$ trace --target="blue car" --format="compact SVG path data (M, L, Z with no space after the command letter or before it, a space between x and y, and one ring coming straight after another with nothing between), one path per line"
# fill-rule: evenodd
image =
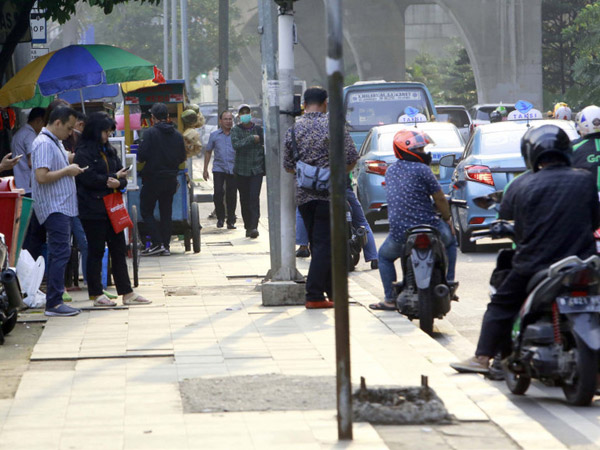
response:
M521 138L529 126L537 126L547 124L557 125L564 129L572 140L579 137L572 121L554 120L535 120L528 123L524 121L508 121L477 126L467 143L463 155L459 158L449 156L440 161L441 167L454 168L450 188L450 198L466 200L469 208L452 207L453 222L456 229L460 248L463 253L476 251L476 244L470 241L470 235L475 230L487 228L490 223L496 219L496 211L482 209L473 204L473 199L503 189L513 179L527 170L520 149Z
M368 221L372 225L378 220L387 219L385 180L385 174L388 166L397 161L393 149L393 137L399 130L409 128L416 128L425 132L431 137L434 143L426 147L425 151L432 154L431 169L438 179L445 193L449 191L453 168L439 167L439 161L441 157L452 154L458 158L462 153L464 148L464 142L458 129L452 123L432 122L424 122L415 124L396 124L373 127L367 135L359 151L359 159L353 172L353 176L356 181L358 199L362 206Z

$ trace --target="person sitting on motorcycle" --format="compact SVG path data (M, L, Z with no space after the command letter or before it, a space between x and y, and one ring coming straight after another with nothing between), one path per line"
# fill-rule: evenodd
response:
M586 169L592 173L597 181L597 188L600 192L600 179L598 176L598 167L600 164L600 156L599 152L600 146L600 107L592 105L585 108L578 114L577 123L578 130L582 138L573 141L573 167Z
M490 113L490 123L494 123L501 122L502 120L502 116L500 112L496 110L495 110Z
M518 245L512 260L512 268L491 299L483 318L481 330L475 356L450 366L459 372L488 373L490 359L499 352L504 356L510 354L510 335L512 324L527 296L527 285L535 273L568 256L575 255L584 259L595 253L594 230L600 225L600 212L595 181L589 172L571 167L571 143L566 132L556 125L543 125L528 130L522 138L521 147L528 167L532 172L516 179L507 189L500 206L499 217L506 220L514 220L515 239Z
M433 141L427 134L416 129L400 130L394 137L393 144L394 153L398 160L388 168L385 177L390 233L379 249L379 269L384 289L385 297L384 301L368 306L372 309L381 310L396 310L393 285L397 278L394 261L403 255L407 229L422 224L434 226L440 231L441 238L446 248L448 259L448 266L446 280L450 283L454 282L457 247L449 206L441 187L430 168L431 154L425 153L424 148ZM438 217L431 200L432 196L436 207L441 214L442 220Z

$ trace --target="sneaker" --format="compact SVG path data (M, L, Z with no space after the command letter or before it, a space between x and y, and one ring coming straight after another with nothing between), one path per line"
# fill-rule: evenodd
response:
M306 300L305 305L306 309L324 309L333 308L334 306L334 302L327 299L323 299L325 300L316 300L318 301L310 300Z
M223 228L224 224L224 221L222 220L218 220L216 224L216 227L219 228Z
M77 315L82 311L79 309L73 308L62 303L57 306L53 308L45 309L45 316L64 316L64 317Z
M169 256L171 255L170 250L171 249L165 248L161 254L160 252L160 256Z
M374 260L370 261L370 266L372 270L375 270L379 268L378 264L378 260Z
M250 237L250 230L246 230L245 236L248 237Z
M163 245L155 245L143 250L140 254L142 256L150 256L159 254L164 253L165 249Z
M460 373L477 373L487 375L489 372L489 361L487 365L481 361L476 355L466 360L456 363L451 363L450 366L454 369Z
M311 257L310 256L310 251L307 246L301 245L296 252L296 257L303 258Z
M232 229L236 229L236 226L232 223L228 223L227 225L227 229L234 230Z
M252 231L251 229L248 235L251 239L254 239L258 237L259 235L259 233L257 229L253 229Z

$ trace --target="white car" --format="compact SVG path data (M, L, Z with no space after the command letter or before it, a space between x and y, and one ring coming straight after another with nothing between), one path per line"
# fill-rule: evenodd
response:
M200 128L200 137L203 148L205 148L209 140L210 134L218 128L218 115L214 114L205 116L205 122L204 126Z

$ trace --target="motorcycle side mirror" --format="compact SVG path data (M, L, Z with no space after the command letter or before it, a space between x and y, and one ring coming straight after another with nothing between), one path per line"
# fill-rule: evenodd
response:
M456 155L452 154L448 155L446 155L441 158L440 157L439 164L440 166L450 168L454 168L457 166L458 162L456 159Z
M474 198L473 201L475 205L483 209L492 209L502 201L503 191L496 191L487 195Z

